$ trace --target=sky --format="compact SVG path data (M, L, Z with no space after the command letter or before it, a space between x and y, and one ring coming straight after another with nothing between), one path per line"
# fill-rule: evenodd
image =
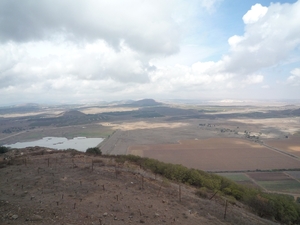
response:
M112 0L41 0L37 1L27 0L0 0L0 106L27 103L49 104L92 103L115 100L153 98L158 100L169 99L190 99L194 100L213 99L233 99L237 100L248 99L300 99L300 0L271 1L263 0L188 0L128 0L124 1Z

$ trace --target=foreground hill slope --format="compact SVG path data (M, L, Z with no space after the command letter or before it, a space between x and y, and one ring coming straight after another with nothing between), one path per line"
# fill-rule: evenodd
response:
M74 151L58 151L37 147L20 150L14 150L3 154L4 157L10 157L9 161L0 160L0 178L1 182L0 189L0 224L109 224L188 224L192 225L253 224L275 224L270 221L264 220L251 213L246 207L239 203L228 203L226 218L224 219L225 200L220 197L216 197L204 199L198 197L194 194L196 189L181 184L181 198L179 198L179 185L171 182L141 169L136 165L126 162L121 164L116 162L114 158L88 155Z

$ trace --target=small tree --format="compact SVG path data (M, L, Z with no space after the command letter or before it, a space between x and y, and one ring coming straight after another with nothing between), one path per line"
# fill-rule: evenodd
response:
M94 148L88 148L86 151L87 154L101 155L102 154L101 150L97 147L92 147Z
M9 151L9 148L4 146L0 146L0 154L1 154L5 153Z

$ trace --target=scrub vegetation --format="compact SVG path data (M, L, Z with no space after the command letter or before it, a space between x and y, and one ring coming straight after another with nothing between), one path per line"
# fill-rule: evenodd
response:
M158 160L131 155L117 156L116 161L121 162L129 161L137 164L144 169L160 175L170 180L194 186L200 189L198 195L202 197L206 195L203 190L209 190L224 196L229 196L251 207L253 211L257 213L259 216L277 221L286 224L300 224L300 204L296 202L292 196L272 193L265 193L259 189L246 187L247 186L240 185L224 177L214 174L195 169L190 169L181 165L177 165L158 161Z

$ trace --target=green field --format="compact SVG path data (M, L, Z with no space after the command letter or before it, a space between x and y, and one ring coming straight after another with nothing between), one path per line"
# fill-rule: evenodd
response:
M261 187L269 191L282 192L292 193L296 194L300 194L300 184L297 180L289 179L287 180L282 180L264 181L260 181L256 180L256 183ZM218 175L225 177L238 183L241 184L251 185L251 182L254 186L255 185L251 179L243 173L218 173ZM294 178L299 179L300 177L300 171L288 171L290 172L285 172Z
M300 171L286 171L288 172L284 172L287 174L300 181Z
M295 180L282 180L280 181L258 181L257 183L262 187L270 191L286 192L298 194L299 193L300 195L300 183Z

